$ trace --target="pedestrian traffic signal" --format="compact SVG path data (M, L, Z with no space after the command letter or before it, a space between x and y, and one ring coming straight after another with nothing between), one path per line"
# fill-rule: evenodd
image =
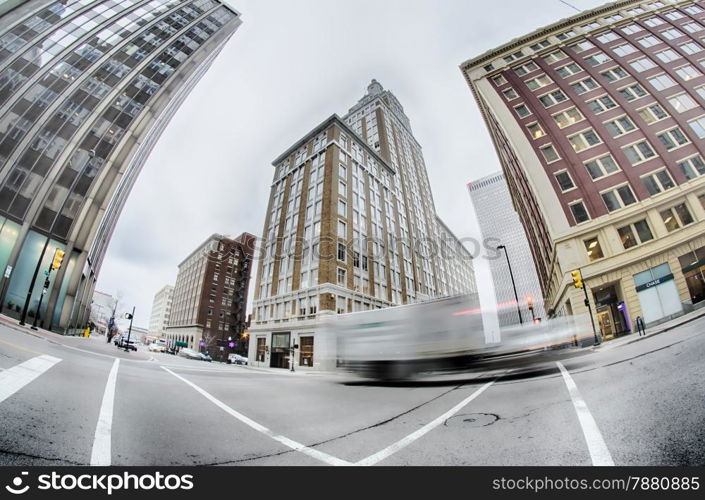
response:
M54 258L51 267L52 270L58 270L61 266L64 258L65 252L59 249L57 249L54 255Z
M529 310L533 310L534 309L533 298L530 294L526 298L527 306Z
M571 276L572 274L573 283L575 288L583 288L583 284L582 277L580 270L574 270L576 271L572 271Z

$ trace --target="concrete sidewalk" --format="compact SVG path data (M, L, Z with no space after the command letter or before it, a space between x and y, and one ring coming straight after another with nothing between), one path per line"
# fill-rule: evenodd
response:
M148 360L150 356L146 353L138 351L125 352L124 350L118 348L111 343L107 343L106 337L101 335L92 335L91 337L73 336L67 336L39 328L35 330L31 328L31 324L20 325L18 320L4 315L0 314L0 325L5 326L19 332L43 339L53 343L75 348L79 348L93 353L126 359L144 360Z
M612 348L644 340L651 337L667 332L681 326L705 317L705 308L701 308L660 324L653 327L646 327L646 334L641 336L636 332L611 340L605 341L601 345L589 347L594 350L600 350L606 348Z

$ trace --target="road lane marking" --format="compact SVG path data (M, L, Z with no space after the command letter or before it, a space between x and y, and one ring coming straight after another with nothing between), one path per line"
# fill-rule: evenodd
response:
M116 357L108 377L97 424L95 434L90 463L91 466L107 466L111 465L111 436L115 391L118 370L120 359Z
M358 466L371 466L387 458L393 454L399 451L440 425L480 395L494 383L496 379L485 384L469 396L443 414L414 432L405 437L393 444L374 454L355 463Z
M596 422L593 417L579 391L576 384L567 370L561 362L556 362L561 372L577 414L588 448L592 462L594 466L614 466L613 460Z
M32 350L4 340L0 340L0 343L11 346L11 347L40 356L45 354L40 352Z
M195 384L175 373L164 366L160 366L164 370L185 383L194 389L224 411L235 418L253 429L294 450L309 456L330 465L339 466L345 466L352 465L352 463L338 458L320 451L308 447L298 442L281 435L275 433L268 428L256 422L233 409L210 394Z
M20 364L0 372L0 403L14 394L25 386L30 383L60 361L62 359L47 355L41 355L30 359Z

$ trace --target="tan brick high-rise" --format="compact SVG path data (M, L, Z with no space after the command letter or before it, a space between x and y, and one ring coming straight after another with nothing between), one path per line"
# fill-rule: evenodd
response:
M275 170L265 224L256 285L249 355L251 364L287 368L289 364L289 348L296 343L295 364L304 367L325 368L333 365L334 347L320 329L322 317L411 303L476 290L471 256L437 217L421 148L412 133L409 120L397 98L373 79L363 98L343 117L333 115L316 127L274 161Z

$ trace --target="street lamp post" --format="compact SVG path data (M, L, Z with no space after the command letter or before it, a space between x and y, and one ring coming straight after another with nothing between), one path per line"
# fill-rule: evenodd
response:
M512 270L506 246L504 245L499 245L496 250L504 250L504 251L508 266L514 294L517 306L517 310L519 318L520 324L523 324L523 320L521 312L516 288Z
M125 346L125 352L129 352L130 339L131 333L131 329L134 315L135 311L135 306L133 306L133 310L132 313L126 313L126 319L130 319L130 324L128 330L128 335L127 340Z

